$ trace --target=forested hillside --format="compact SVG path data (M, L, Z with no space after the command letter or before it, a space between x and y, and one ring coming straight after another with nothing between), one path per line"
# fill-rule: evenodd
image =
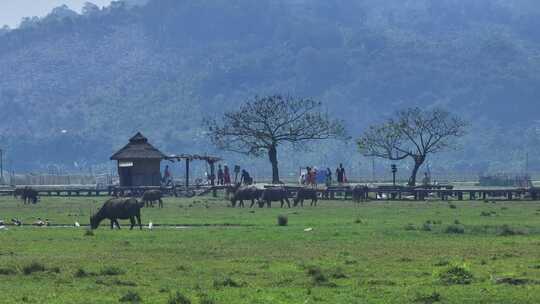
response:
M356 138L366 126L387 117L395 110L410 106L444 107L472 121L471 131L461 144L461 151L443 154L431 163L436 170L478 172L521 171L528 150L531 169L540 171L540 158L533 153L540 148L540 5L536 0L507 1L503 0L387 0L350 1L346 0L151 0L145 5L134 6L116 2L104 9L88 4L80 15L64 7L56 8L47 18L26 18L18 29L0 29L0 147L4 147L15 169L32 170L43 168L50 164L101 164L138 129L166 152L214 152L201 126L202 117L217 115L256 94L285 93L322 100L330 113L343 119L351 136ZM333 165L340 160L362 171L372 164L358 155L352 142L348 144L325 143L317 147L317 153L304 152L281 160L288 169L307 164Z

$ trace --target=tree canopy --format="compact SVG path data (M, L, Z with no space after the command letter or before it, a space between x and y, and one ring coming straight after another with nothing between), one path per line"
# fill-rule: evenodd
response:
M371 157L378 157L396 161L410 158L414 161L414 165L408 185L415 186L416 180L418 170L425 161L428 155L441 152L454 146L456 139L465 135L468 123L458 117L443 109L425 110L416 107L398 111L394 116L383 123L376 125L370 126L358 140L358 145L361 152L364 156Z
M238 110L226 112L221 120L207 120L206 124L213 143L220 148L227 150L255 156L268 155L272 168L272 183L280 183L278 166L277 147L285 143L300 145L304 142L336 138L345 138L346 133L342 124L339 120L329 118L328 114L320 111L321 103L307 98L298 98L280 95L272 95L263 97L257 97L242 104Z

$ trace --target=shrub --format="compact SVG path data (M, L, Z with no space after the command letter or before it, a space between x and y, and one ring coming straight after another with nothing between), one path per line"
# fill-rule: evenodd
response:
M524 285L532 283L534 283L533 281L528 279L522 278L504 277L500 277L502 278L493 278L494 283L499 284L518 285Z
M507 236L524 235L527 233L524 231L513 228L507 225L503 225L497 230L499 230L498 233L499 236Z
M170 296L167 303L170 304L191 304L191 300L179 292L177 291L175 295L170 295Z
M421 229L423 231L432 231L432 227L430 223L426 222L427 223L424 223Z
M446 227L445 232L445 233L454 234L461 234L465 233L465 230L463 226L459 225L450 225Z
M74 276L74 277L79 278L81 278L88 277L90 274L86 272L83 268L79 268L75 271Z
M447 260L440 260L438 261L433 265L439 267L446 266L447 266L451 263Z
M40 263L36 262L32 262L31 264L24 266L22 270L25 275L29 275L35 272L44 272L46 269L44 265Z
M134 291L128 291L126 294L119 299L119 302L140 303L141 303L142 300L138 293Z
M417 229L415 225L411 223L409 223L403 228L407 231L413 231Z
M460 225L462 223L457 219L455 220L454 221L455 226L456 225Z
M206 296L202 296L200 300L200 304L216 304L216 302L212 299L205 295Z
M281 226L287 226L288 224L288 217L285 215L278 215L277 222L278 220L278 225Z
M414 298L414 302L419 303L426 304L430 304L438 302L440 302L442 298L441 299L441 295L437 292L433 292L432 294L426 295L417 295L415 299Z
M135 287L138 285L135 283L130 281L114 280L111 284L119 286L126 286Z
M0 268L0 275L15 275L17 274L17 270L13 268Z
M465 285L469 284L473 282L474 277L467 265L463 264L461 265L455 264L447 268L438 274L438 277L441 282L447 285Z
M309 266L307 269L307 274L311 276L314 284L317 285L322 285L329 282L327 278L320 268L316 266Z
M125 274L125 271L117 267L114 267L110 266L101 270L100 274L102 275L106 275L110 276L119 275Z
M224 287L231 287L235 288L244 286L243 285L242 283L237 282L231 278L230 277L226 277L226 278L219 280L214 280L213 284L214 288L218 288L217 289Z
M372 285L377 286L377 285L386 286L393 286L397 285L397 283L393 281L389 280L381 279L371 279L366 282L368 285Z
M89 229L88 229L86 230L85 231L84 236L94 236L94 234L93 230Z
M332 271L331 277L335 279L341 279L349 277L344 273L344 272L342 268L338 267Z
M451 203L449 204L449 208L454 209L458 208L457 207L455 204Z

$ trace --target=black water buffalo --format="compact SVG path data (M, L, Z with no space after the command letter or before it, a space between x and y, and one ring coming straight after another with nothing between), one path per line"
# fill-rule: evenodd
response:
M144 206L144 203L140 203L134 198L112 198L105 202L104 204L98 212L90 218L91 229L97 229L101 221L105 219L110 219L111 225L111 229L113 229L115 223L119 230L120 226L117 220L120 219L130 219L131 224L130 231L135 225L135 217L141 230L142 228L140 213L140 209Z
M225 189L225 193L227 198L230 199L230 196L235 194L237 190L241 187L241 184L239 183L237 183L233 185L228 185Z
M352 197L353 201L358 202L364 201L368 199L368 190L369 190L367 186L360 185L356 185L352 190Z
M259 201L259 207L263 207L266 202L267 207L270 208L271 206L271 202L274 201L280 201L281 203L281 208L285 207L284 206L285 201L290 209L290 203L288 197L288 193L285 189L281 188L268 188L263 190Z
M146 190L143 194L142 198L142 202L144 203L146 207L150 207L148 206L154 207L154 202L158 201L159 205L158 204L159 208L163 208L162 194L160 190Z
M239 201L239 207L244 207L244 200L251 200L251 202L250 209L254 205L256 200L258 200L261 194L261 190L260 190L253 186L249 186L245 187L241 187L237 188L230 200L231 200L232 207L235 207L237 202Z
M300 188L297 192L296 196L294 200L294 206L298 206L298 202L303 208L303 201L307 199L311 199L310 207L311 206L316 206L318 201L318 197L316 189L310 188Z
M26 187L22 188L16 188L13 193L14 197L16 198L20 196L24 204L28 204L31 203L36 204L38 200L38 192L35 190L29 187Z

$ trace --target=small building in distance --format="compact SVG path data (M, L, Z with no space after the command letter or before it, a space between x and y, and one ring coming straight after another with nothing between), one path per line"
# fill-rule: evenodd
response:
M139 132L130 139L128 144L111 156L111 160L117 160L119 178L121 187L159 186L161 182L160 164L162 159L166 159L166 155L148 143L148 139Z

